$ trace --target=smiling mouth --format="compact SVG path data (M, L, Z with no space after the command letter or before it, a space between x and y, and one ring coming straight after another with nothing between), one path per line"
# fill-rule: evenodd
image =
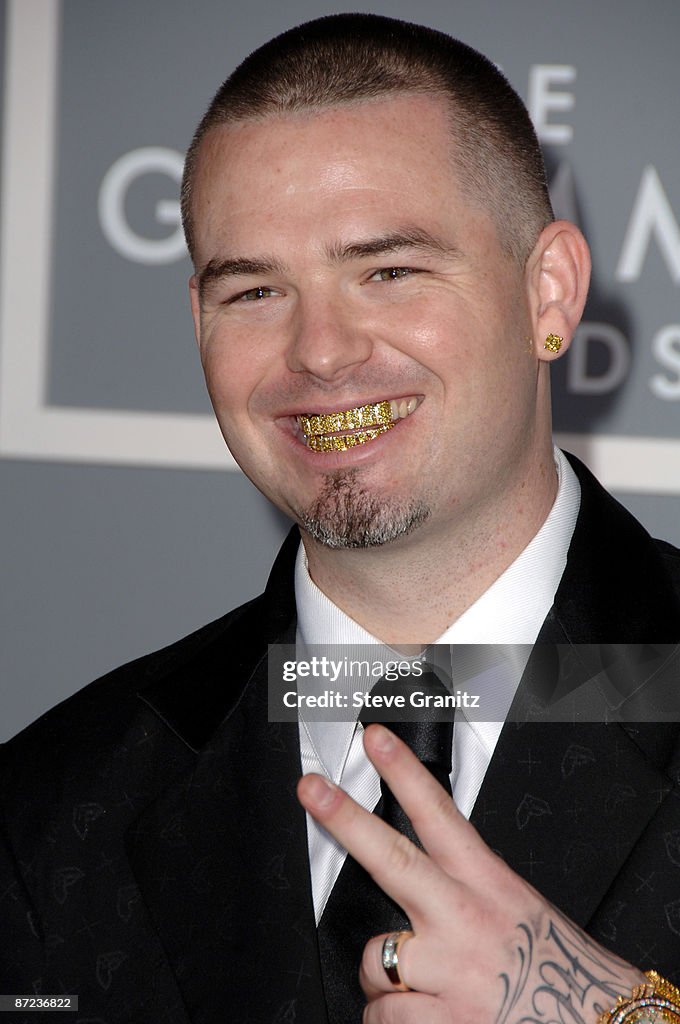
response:
M346 410L329 413L313 413L296 416L297 424L303 435L304 442L311 450L324 453L341 452L374 440L395 426L399 419L404 419L416 409L420 401L416 395L404 398L387 400Z

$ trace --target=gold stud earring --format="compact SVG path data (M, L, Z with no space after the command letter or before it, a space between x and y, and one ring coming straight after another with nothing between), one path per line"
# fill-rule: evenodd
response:
M544 349L552 353L556 353L560 351L564 337L551 333L546 338L544 345Z

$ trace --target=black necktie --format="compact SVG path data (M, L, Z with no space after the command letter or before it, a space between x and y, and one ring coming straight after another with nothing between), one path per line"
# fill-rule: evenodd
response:
M420 676L411 676L399 682L398 689L407 697L407 707L401 714L400 720L385 721L385 717L369 709L363 709L359 719L365 727L373 721L383 721L412 751L443 787L451 794L450 780L452 756L453 710L440 707L437 703L439 698L445 698L450 691L432 669L428 669ZM420 846L409 820L385 782L381 779L381 800L375 810L386 822ZM372 688L371 695L394 693L395 685L382 679ZM417 707L413 706L411 695L420 694Z
M358 981L358 972L362 951L369 938L376 934L410 928L402 909L384 893L357 862L348 855L326 905L318 929L320 953L330 1024L359 1024L365 1000ZM451 792L450 781L453 721L453 709L442 710L436 706L436 699L450 692L431 670L418 677L412 676L397 683L379 680L371 690L371 695L405 693L408 707L398 715L406 720L394 721L396 711L387 716L365 709L359 718L363 725L380 719L406 743L447 790ZM381 798L374 812L420 846L409 820L385 783L381 780ZM421 693L430 697L426 707L414 708L410 693Z

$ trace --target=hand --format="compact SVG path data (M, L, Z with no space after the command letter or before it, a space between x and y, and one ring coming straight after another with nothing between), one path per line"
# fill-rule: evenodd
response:
M488 848L474 828L460 815L451 799L405 745L383 726L371 725L363 738L367 754L407 813L424 848L425 853L377 817L363 809L336 786L319 776L306 774L298 783L298 796L304 808L362 864L381 888L404 908L415 934L400 946L399 971L410 992L395 991L382 966L383 934L366 943L359 976L368 1002L363 1024L594 1024L599 1013L612 1007L618 995L629 995L633 986L646 981L642 973L597 944L514 872Z

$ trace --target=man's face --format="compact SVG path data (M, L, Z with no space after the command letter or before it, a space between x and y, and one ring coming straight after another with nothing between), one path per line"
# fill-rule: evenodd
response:
M314 534L336 547L381 543L409 533L446 529L455 518L488 513L527 468L536 438L536 363L527 353L528 327L523 273L501 249L492 217L465 197L456 180L446 108L441 100L416 94L216 129L203 141L194 196L197 276L192 285L192 302L207 385L222 432L238 464L265 495ZM361 414L370 427L360 430L358 409L380 403L379 412ZM379 415L395 424L384 432L369 429ZM298 417L350 412L348 416L306 422ZM302 428L324 435L305 441Z

